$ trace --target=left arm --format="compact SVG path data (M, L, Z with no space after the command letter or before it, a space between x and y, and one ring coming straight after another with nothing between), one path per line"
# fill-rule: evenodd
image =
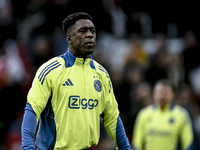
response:
M118 116L117 123L116 133L117 143L118 148L123 150L127 149L131 149L131 146L130 146L128 138L127 138L125 130L121 119L120 116Z
M180 135L180 138L182 150L193 150L193 132L191 120L187 111L185 109L184 112L184 119L183 124Z
M112 116L108 118L104 117L104 123L105 127L113 141L114 141L116 148L118 148L120 150L127 150L131 149L131 147L125 131L124 126L121 119L119 115L118 116L117 118L113 116Z
M117 103L114 95L112 85L109 76L106 77L109 79L109 82L107 82L107 86L105 88L105 94L104 98L106 102L106 106L104 112L104 123L105 127L113 141L114 141L116 148L120 150L127 150L131 149L131 146L125 132L124 126L121 119L119 115L118 105Z

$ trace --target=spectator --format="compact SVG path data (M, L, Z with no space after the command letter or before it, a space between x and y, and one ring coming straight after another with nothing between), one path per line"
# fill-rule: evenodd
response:
M39 35L35 37L32 41L32 43L30 49L32 49L33 53L32 55L33 59L33 63L36 69L38 68L45 62L54 56L52 48L53 48L51 43L52 43L50 38L47 36L43 35Z
M168 61L167 76L168 76L170 81L171 81L173 88L174 86L175 92L178 92L179 91L181 86L184 82L185 73L183 65L182 56L181 54L168 54Z
M191 71L196 68L196 67L200 65L200 60L198 56L199 56L200 47L199 44L198 40L194 32L190 30L188 30L185 35L186 46L187 46L185 50L183 50L183 60L184 60L183 64L185 71L185 83L187 83L191 84L190 75Z
M0 140L0 145L4 143L5 138L4 137L7 131L10 122L15 118L17 113L23 106L25 101L23 101L23 97L21 94L21 85L23 82L26 76L26 71L25 71L21 57L19 55L18 46L16 42L14 40L10 39L3 41L0 38L0 95L1 99L0 112L0 120L1 124L0 135L1 133ZM9 110L7 114L5 116L5 106L9 106Z
M129 41L130 39L130 49L128 53L126 54L125 61L125 67L131 65L135 65L133 64L140 66L140 68L144 69L145 68L148 66L149 62L148 54L146 52L143 44L140 35L132 33L130 36Z

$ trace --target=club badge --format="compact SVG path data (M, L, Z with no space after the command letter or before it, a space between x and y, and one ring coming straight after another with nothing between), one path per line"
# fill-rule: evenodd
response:
M94 87L97 92L101 92L102 90L102 84L100 80L95 80L94 83Z

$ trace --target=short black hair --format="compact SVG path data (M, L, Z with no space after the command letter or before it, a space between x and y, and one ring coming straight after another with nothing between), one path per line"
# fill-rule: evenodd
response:
M64 19L62 23L62 28L66 36L67 32L67 30L77 22L78 20L82 19L86 19L90 20L93 24L93 20L92 18L88 13L82 12L75 12L75 13L68 15L67 18Z

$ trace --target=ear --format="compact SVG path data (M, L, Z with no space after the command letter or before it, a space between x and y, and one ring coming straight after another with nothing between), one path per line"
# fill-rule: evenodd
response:
M67 42L70 44L72 43L71 35L69 34L67 34L66 37Z

